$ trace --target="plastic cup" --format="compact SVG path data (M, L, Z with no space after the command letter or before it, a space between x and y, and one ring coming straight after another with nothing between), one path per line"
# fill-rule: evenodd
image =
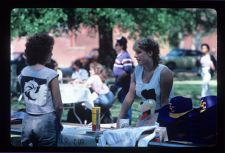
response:
M129 127L129 119L120 119L119 122L119 128L124 128Z

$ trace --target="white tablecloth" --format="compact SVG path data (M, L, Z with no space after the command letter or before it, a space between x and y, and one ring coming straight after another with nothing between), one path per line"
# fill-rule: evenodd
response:
M58 145L60 147L81 147L86 146L93 147L97 147L96 138L94 135L89 135L85 132L93 130L91 128L91 127L74 126L68 125L63 125L64 127L63 132L62 130L61 134L59 138Z
M123 147L128 147L136 145L136 141L139 141L144 138L147 138L145 133L142 138L141 134L144 132L144 131L154 129L154 126L144 127L122 128L124 129L108 129L111 127L116 125L112 124L107 125L101 124L101 131L98 133L93 133L92 130L91 126L84 126L79 124L67 123L63 123L63 127L64 127L59 138L58 145L60 147L81 147L85 146L90 147L105 147L106 141L108 147L116 146ZM15 135L16 136L20 137L22 129L20 124L12 124L11 127L11 137ZM122 144L117 144L117 145L110 143L113 139L109 139L116 136L118 136L117 140L123 140ZM168 137L167 139L163 138L165 134L167 135L166 131L164 127L155 127L160 129L162 129L162 137L163 141L159 144L164 144L164 141L168 141ZM152 144L153 143L147 143L146 147ZM20 142L15 143L20 145ZM20 139L16 140L14 141L20 141ZM132 143L133 141L133 145L129 145ZM161 133L160 135L160 140L161 138ZM96 139L97 141L98 139L98 145L97 143ZM148 137L150 135L148 134L147 134ZM138 138L142 139L138 140Z
M60 137L59 135L58 146L61 147L81 147L85 146L90 147L96 147L97 145L96 140L96 136L92 134L88 134L87 131L91 131L92 130L91 127L85 127L81 125L77 124L69 123L63 123L63 132L62 130ZM11 138L12 144L20 146L21 145L20 140L22 129L22 124L12 124L11 127ZM16 135L18 138L15 140Z
M85 106L91 110L94 105L92 98L91 93L89 89L89 88L78 85L66 84L60 84L60 88L61 96L63 104L69 104L81 102L85 102Z

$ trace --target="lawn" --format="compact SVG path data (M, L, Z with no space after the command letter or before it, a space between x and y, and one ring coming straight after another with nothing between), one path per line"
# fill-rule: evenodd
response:
M194 107L198 107L199 106L199 102L201 90L201 78L193 75L194 76L190 75L192 76L175 75L174 80L173 88L174 94L174 96L183 96L187 97L192 98ZM139 98L136 98L132 106L132 126L134 126L137 119L139 115L139 113L137 109L139 104L140 100ZM115 101L115 102L112 108L111 107L112 116L117 118L121 107L121 104L117 101ZM19 109L24 108L24 105L20 102L19 104L15 98L11 100L11 110L15 110ZM210 83L211 91L213 95L217 95L217 82L215 76L212 81ZM65 120L66 119L67 111L66 109L63 114L63 118L61 119Z

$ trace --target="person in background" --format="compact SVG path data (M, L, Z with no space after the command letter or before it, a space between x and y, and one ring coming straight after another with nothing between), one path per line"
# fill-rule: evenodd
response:
M63 83L63 74L59 67L58 68L58 64L55 60L51 59L51 61L45 65L45 66L54 70L58 73L59 76L58 77L59 83Z
M94 62L98 62L99 60L99 49L97 48L93 48L89 53L88 55L80 58L79 59L82 64L83 68L87 70L88 71L89 71L90 65L90 63Z
M135 52L135 57L138 63L138 64L135 68L134 72L131 77L131 79L129 91L126 96L122 105L122 107L120 111L117 123L117 127L119 127L119 120L125 118L128 110L131 106L134 101L135 96L136 96L140 97L142 101L146 100L143 96L143 91L147 90L148 91L153 91L152 95L155 95L156 103L156 111L160 109L162 107L168 104L171 97L172 98L173 97L173 93L172 89L173 83L173 74L171 70L167 67L165 65L159 64L159 46L157 42L151 38L142 38L135 42L133 48ZM155 121L156 121L158 117L158 113L155 113Z
M61 118L63 110L63 105L61 100L61 96L59 88L58 76L57 72L45 66L51 60L54 41L53 37L52 37L47 34L43 33L39 33L32 36L27 39L25 53L28 66L23 69L18 77L19 82L21 87L21 91L24 97L26 109L26 114L22 122L22 128L21 141L22 145L27 147L30 146L38 147L41 146L49 146L47 147L57 146L57 142L59 135L63 128L61 122Z
M121 88L119 92L118 93L118 99L120 103L124 103L123 102L129 90L130 84L130 80L131 74L133 71L133 63L131 58L127 50L127 40L124 36L117 38L115 46L115 51L116 49L117 56L114 63L113 68L113 74L115 78L115 84L114 88L110 89L115 93L119 88ZM132 116L132 111L130 107L127 113L124 117L129 119L131 124Z
M72 74L72 78L74 81L72 82L79 83L80 83L87 80L89 76L88 72L87 70L83 68L82 63L81 64L80 60L75 60L73 63L74 72Z
M102 106L106 108L111 108L114 100L114 96L113 94L108 87L105 82L105 81L107 78L107 74L105 68L100 64L96 62L94 62L90 64L90 76L86 82L86 85L92 89L94 91L91 93L96 95L96 99L94 100L94 104L98 106Z
M18 58L17 58L15 62L17 65L17 69L16 70L18 76L21 72L23 68L27 66L26 59L26 57L24 53L20 54Z
M58 63L56 61L54 64L54 68L58 74L60 76L58 77L59 83L63 83L63 74L61 70L58 66Z
M93 48L89 53L89 55L85 57L88 58L90 61L90 63L94 62L98 62L99 58L99 49L97 48Z
M209 73L215 71L216 64L215 59L211 54L210 56L210 48L208 44L204 43L205 44L201 44L201 50L203 53L203 55L200 60L201 70L201 75L203 82L202 81L202 86L201 97L209 96L211 94L209 84L212 77L212 73Z
M22 53L18 56L19 57L11 61L11 65L14 65L14 68L16 68L16 79L17 77L21 72L23 68L27 66L26 59L26 57L24 53ZM16 80L15 85L16 89L15 91L15 95L19 95L21 94L20 91L20 86L18 82Z
M86 81L82 82L79 83L79 86L82 86L90 89L91 93L91 96L89 97L93 102L94 106L98 106L101 107L101 123L112 123L112 121L110 109L112 106L115 98L113 94L105 82L108 77L108 75L104 66L96 62L92 62L91 64L90 62L90 76ZM75 107L76 107L76 113L77 111L82 122L85 122L85 119L89 124L91 121L91 110L85 108L78 103ZM67 118L67 122L79 123L79 122L74 115L73 111L71 108L68 112Z

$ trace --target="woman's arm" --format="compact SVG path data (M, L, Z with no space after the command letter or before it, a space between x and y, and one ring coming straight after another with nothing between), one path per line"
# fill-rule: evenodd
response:
M160 78L160 90L161 96L160 94L161 103L161 107L162 107L169 103L169 96L172 89L173 83L173 75L172 71L167 68L165 68L161 71Z
M53 100L55 107L57 119L60 121L61 119L62 114L63 110L63 106L61 98L61 96L59 86L58 79L57 77L53 79L50 84L52 94Z
M125 118L124 117L127 112L129 108L132 104L135 97L135 90L136 84L134 80L134 74L132 74L131 77L131 81L129 90L122 104L122 108L121 108L117 123L117 127L118 127L118 123L119 119Z

